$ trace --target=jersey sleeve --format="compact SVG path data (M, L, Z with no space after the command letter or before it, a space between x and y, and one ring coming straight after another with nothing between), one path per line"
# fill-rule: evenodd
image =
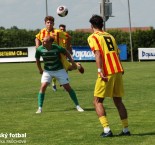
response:
M42 42L42 39L46 36L47 36L46 28L41 29L40 31L36 36L36 38Z
M39 32L36 36L36 38L40 40L40 33L42 32Z

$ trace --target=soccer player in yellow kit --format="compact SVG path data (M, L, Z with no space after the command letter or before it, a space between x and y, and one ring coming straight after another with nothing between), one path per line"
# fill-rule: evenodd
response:
M67 49L70 44L68 40L67 42L67 39L70 39L70 37L67 33L60 31L62 30L56 29L52 26L54 26L54 17L50 16L46 16L45 19L44 18L46 28L44 28L41 30L40 31L36 36L35 42L36 44L36 48L37 48L42 44L43 40L46 36L50 36L54 37L54 41L53 44L56 44L62 47ZM80 73L84 73L84 69L81 64L77 63L73 64L75 65L72 64L67 60L65 55L64 54L60 54L61 61L65 70L67 71L70 70L74 70L78 69ZM76 106L76 108L79 112L83 112L84 111L79 105L77 102L78 102L78 99L77 98L73 96L73 98L71 95L71 98ZM52 81L53 90L56 91L56 80L54 77ZM64 41L63 40L66 40L64 44Z
M54 43L52 44L57 44L64 48L68 49L70 46L70 41L71 37L65 32L60 31L62 30L56 29L52 26L54 26L54 17L50 16L46 16L45 19L44 18L46 28L43 28L36 36L35 42L36 44L36 48L37 48L41 45L42 41L42 39L46 36L54 36L55 40L54 38ZM73 70L77 69L81 72L79 73L84 73L84 69L81 65L80 63L76 63L74 66L70 64L66 58L66 56L62 54L61 55L61 60L65 69L68 71L69 70ZM52 81L53 90L56 91L56 80L54 77Z
M119 58L118 54L119 50L115 41L114 37L110 34L102 30L103 26L103 18L98 15L94 15L90 18L89 22L91 23L91 27L94 33L89 36L88 38L88 42L91 49L94 52L95 56L98 74L98 78L97 78L95 87L94 92L94 104L96 111L97 114L101 124L103 127L103 132L101 133L101 137L112 137L113 135L108 122L105 109L103 103L105 97L109 97L113 98L114 103L118 111L120 118L122 122L123 128L122 132L118 135L123 136L129 136L130 132L128 128L128 120L127 111L122 101L122 97L124 94L122 75L124 72L123 68L119 59Z
M59 25L59 30L65 33L68 39L67 40L68 41L69 41L68 45L69 46L65 46L65 49L67 47L67 49L71 55L73 54L72 50L71 41L71 37L66 31L66 25L62 24ZM68 43L66 43L66 39L63 39L63 43L66 44Z

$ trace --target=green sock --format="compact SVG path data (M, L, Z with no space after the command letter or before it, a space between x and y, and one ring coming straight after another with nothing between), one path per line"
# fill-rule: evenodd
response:
M72 88L69 92L69 94L75 105L79 105L78 100L76 96L76 94Z
M44 99L44 95L46 94L43 93L39 93L38 96L38 106L41 107L43 106Z

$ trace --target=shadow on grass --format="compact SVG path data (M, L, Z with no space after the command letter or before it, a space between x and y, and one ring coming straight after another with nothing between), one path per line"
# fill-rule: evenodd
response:
M76 108L68 108L64 109L56 109L48 111L46 112L66 112L73 111L77 111ZM84 112L91 111L95 111L95 109L93 108L83 108L84 110Z
M83 108L84 110L84 112L89 111L95 111L95 109L93 108ZM68 111L77 110L74 108L67 108L69 109L65 109L64 111Z
M95 111L95 108L84 108L84 111Z
M144 136L151 135L155 135L155 132L146 132L148 133L144 133L134 134L130 134L133 136Z
M73 111L77 111L76 108L72 107L73 108L61 108L57 109L59 108L56 109L56 108L52 110L48 111L49 112L66 112ZM91 107L82 107L84 110L84 112L92 112L90 111L94 112L95 110L95 108ZM116 110L116 108L114 107L105 107L105 109L110 110Z
M65 109L56 109L48 111L49 112L61 112L74 111L75 110L76 112L76 108L67 108ZM95 108L85 108L81 107L84 109L84 112L88 112L95 111ZM115 108L111 107L107 108L109 107L104 107L107 109L112 109L112 110L117 108L113 107Z
M132 134L129 136L125 136L113 135L113 137L126 137L139 136L146 136L150 135L151 136L155 135L155 132L147 132L149 133L144 133L134 134L130 133Z

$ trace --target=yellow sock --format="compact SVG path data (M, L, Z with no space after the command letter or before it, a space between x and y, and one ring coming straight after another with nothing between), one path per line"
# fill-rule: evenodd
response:
M108 121L106 117L107 116L102 116L100 117L99 118L100 122L103 127L105 127L109 126Z
M121 119L123 127L126 128L128 127L128 120L127 119L123 119L122 121Z
M56 85L56 78L54 78L56 77L52 78L52 85Z

